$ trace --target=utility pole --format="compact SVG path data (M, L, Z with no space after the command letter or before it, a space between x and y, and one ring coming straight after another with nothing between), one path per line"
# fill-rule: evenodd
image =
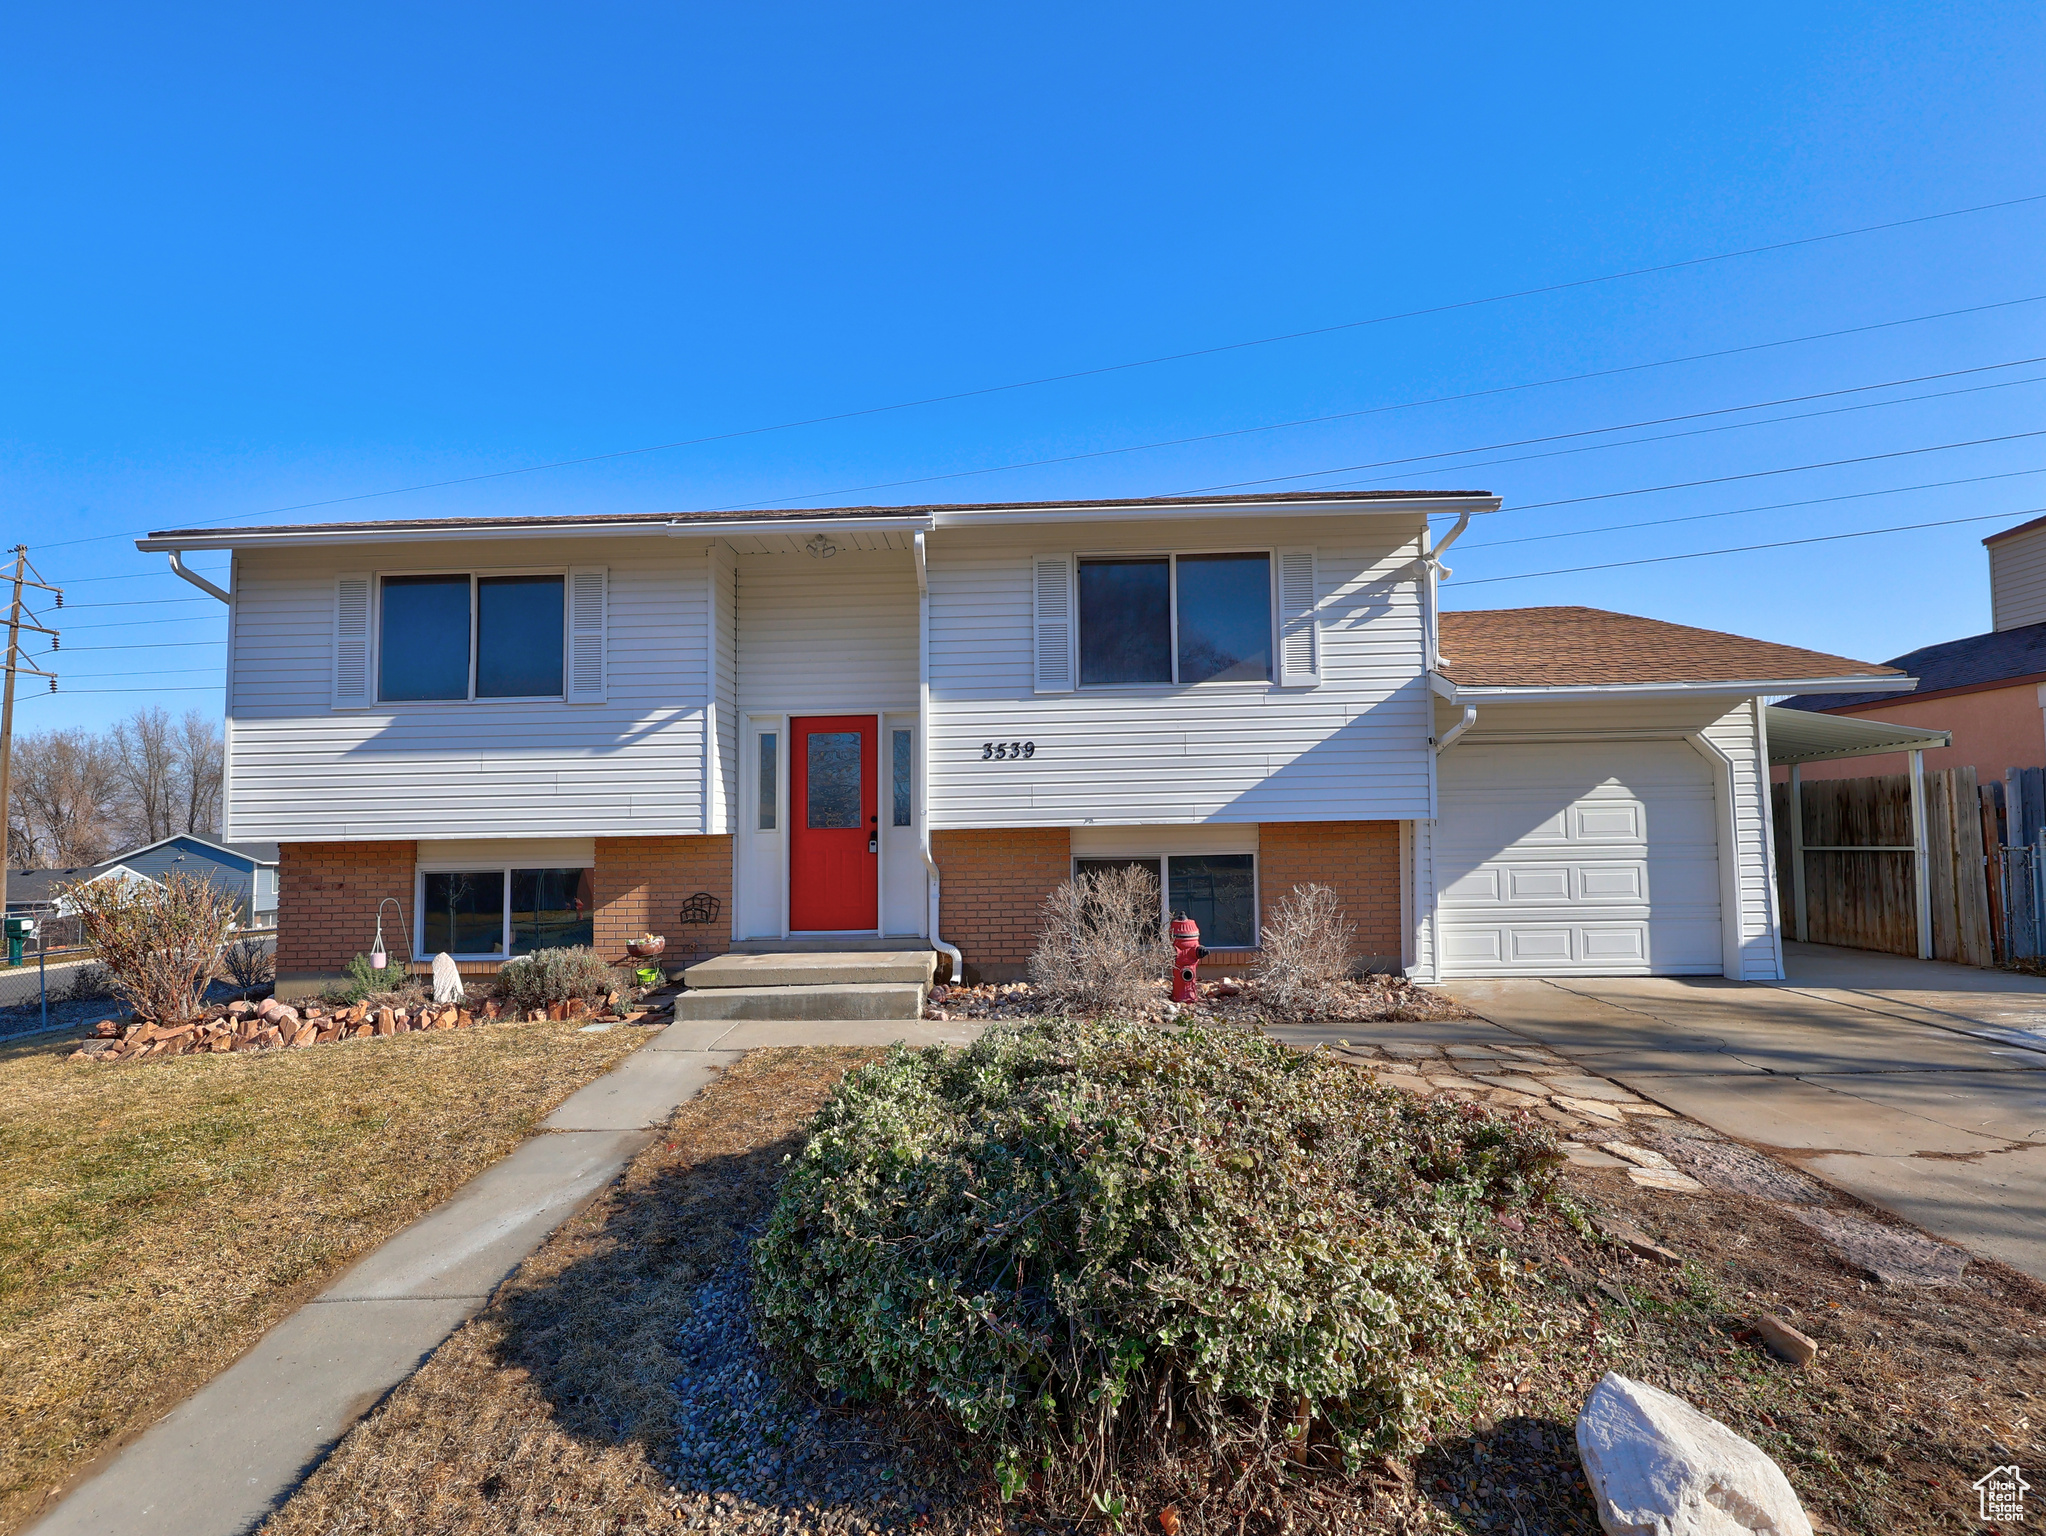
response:
M62 590L43 581L27 558L27 545L17 545L12 551L15 557L9 618L4 685L0 685L0 916L5 914L8 874L13 852L8 845L11 828L11 754L17 673L24 672L49 679L51 692L56 691L56 674L23 663L20 653L20 632L25 628L50 636L53 651L57 648L58 632L37 622L33 613L24 619L24 587L35 588L54 594L57 608L62 606Z

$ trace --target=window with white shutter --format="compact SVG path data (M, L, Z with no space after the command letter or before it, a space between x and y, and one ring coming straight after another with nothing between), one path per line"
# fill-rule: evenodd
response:
M1039 693L1070 692L1074 686L1074 664L1073 569L1070 555L1038 555L1034 561L1034 690Z
M371 609L372 577L367 574L345 574L336 577L333 652L333 707L338 708L365 708L373 702L371 654Z
M569 572L569 655L566 699L571 703L602 703L606 697L606 635L607 567L575 567Z
M1317 615L1318 598L1315 551L1309 547L1278 550L1278 576L1280 619L1280 686L1316 686L1322 679Z

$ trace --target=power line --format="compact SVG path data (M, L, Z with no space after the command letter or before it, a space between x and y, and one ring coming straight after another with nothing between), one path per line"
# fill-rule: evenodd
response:
M218 692L224 685L180 685L158 686L141 685L125 688L63 689L56 694L34 693L28 697L40 699L49 698L60 698L88 694L117 694L185 692L194 691Z
M2046 514L2046 507L2035 508L1975 515L1884 528L1840 533L1720 549L1641 558L1545 571L1519 573L1460 581L1459 586L1486 584L1648 565L1862 538L1988 521Z
M209 640L181 642L150 642L150 649L155 650L174 648L185 648L207 646L220 646L226 644L226 640L222 638ZM92 646L71 646L61 654L68 655L84 652L106 650L128 650L134 648L129 644Z
M147 619L85 625L67 625L67 632L123 627L139 627L145 625L159 625L165 623L186 623L204 620L208 615L197 614L178 616L159 616ZM223 607L218 616L224 620L227 615Z
M868 417L1223 354L1617 282L2046 201L2046 192L1989 203L1556 283L1257 338L1001 384L633 448L280 507L206 521L195 526L231 521L240 516L266 517L601 462ZM114 534L60 542L42 547L59 547L133 535Z
M1973 484L2046 473L2046 466L2034 468L1850 493L1712 512L1653 519L1625 524L1470 542L1459 546L1460 552L1607 533L1665 526L1767 511L1791 509L1931 489Z
M734 504L721 510L750 510L792 503L1070 463L1328 423L1593 380L1870 332L1993 310L2041 302L2046 294L1788 338L1449 395L1399 402L1254 427L1248 427L1006 464ZM1900 385L1981 370L1956 370L1951 374L1933 374L1891 382ZM1823 394L1787 398L1774 404L1821 398ZM1984 367L2021 366L2020 361ZM1892 386L1865 385L1861 390Z
M1547 458L1631 446L1823 417L2046 381L2044 376L1936 392L1737 423L1518 456L1438 467L1443 473L1528 462ZM1230 490L1367 470L1375 471L1503 448L1634 429L1660 423L1648 421L1607 428L1593 428L1506 443L1347 465L1328 469L1300 472L1204 488L1208 490ZM1783 401L1722 408L1661 419L1671 422L1758 409ZM1824 398L1830 395L1858 392L1850 388L1802 398ZM1879 388L1895 386L1875 385L1861 388Z

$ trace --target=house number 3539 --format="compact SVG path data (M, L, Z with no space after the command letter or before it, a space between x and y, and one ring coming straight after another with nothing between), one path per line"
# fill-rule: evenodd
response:
M1034 756L1036 745L1034 741L983 742L982 760L997 760L1028 759Z

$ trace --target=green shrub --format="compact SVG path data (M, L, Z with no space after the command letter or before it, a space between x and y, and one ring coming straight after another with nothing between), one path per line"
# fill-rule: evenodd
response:
M497 999L515 1009L526 1010L569 1001L597 1002L614 991L632 991L630 977L608 963L592 948L577 946L543 950L508 961L494 979L493 988Z
M390 963L380 969L373 966L368 956L357 954L348 961L345 970L345 980L327 989L325 996L332 1001L345 1004L354 1004L376 995L403 989L409 979L403 963Z
M1500 1340L1513 1320L1513 1267L1479 1242L1488 1211L1550 1198L1561 1154L1538 1123L1422 1101L1370 1085L1356 1068L1229 1026L1168 1032L1126 1023L1053 1020L993 1029L964 1051L901 1049L848 1076L816 1120L754 1251L758 1329L783 1363L854 1399L900 1398L941 1409L989 1447L1005 1491L1017 1490L1033 1465L1107 1467L1114 1444L1142 1431L1165 1409L1216 1444L1284 1443L1305 1414L1352 1467L1364 1456L1410 1447L1465 1361Z

